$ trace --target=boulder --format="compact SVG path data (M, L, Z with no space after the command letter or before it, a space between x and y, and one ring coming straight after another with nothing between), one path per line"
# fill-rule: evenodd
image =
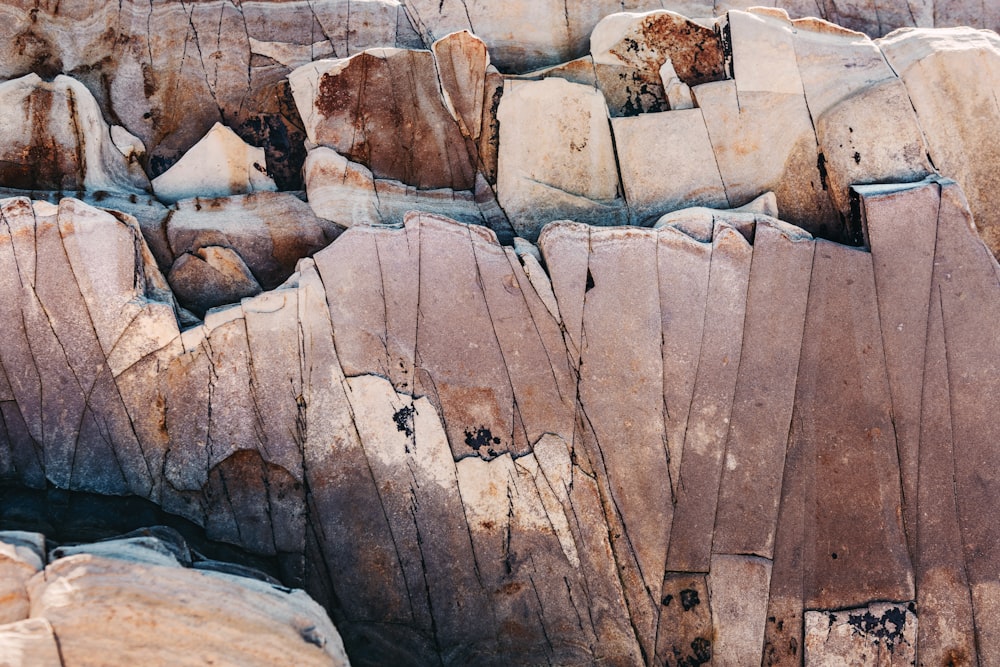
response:
M0 83L0 106L4 111L5 122L0 129L0 137L3 147L0 153L0 186L25 190L90 191L100 190L121 193L142 193L150 187L132 145L139 140L119 128L117 143L129 143L124 152L118 147L95 99L88 89L73 78L61 75L49 82L43 81L36 73Z
M627 218L626 208L620 196L613 141L608 123L607 108L600 91L556 78L537 81L510 81L496 113L500 123L500 150L498 158L497 197L517 234L530 240L535 238L546 223L557 219L569 219L601 225L623 224Z
M274 289L292 274L299 259L313 254L335 240L342 231L341 227L313 214L309 205L290 193L261 192L229 197L188 199L178 202L167 221L166 232L173 254L178 257L208 246L226 247L239 255L257 282L265 289Z
M169 271L167 278L180 304L198 316L203 317L208 310L215 307L239 302L243 298L261 293L261 286L238 253L227 247L205 245L192 252L180 255Z
M229 128L217 122L209 132L169 169L152 180L153 191L160 200L170 204L182 199L197 197L213 198L259 191L272 191L278 188L268 173L264 150L247 144Z

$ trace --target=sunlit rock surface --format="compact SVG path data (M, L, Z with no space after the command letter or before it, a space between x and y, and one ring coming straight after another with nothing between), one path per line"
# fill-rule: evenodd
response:
M15 531L0 532L0 550L5 568L21 567L21 577L5 578L5 587L16 587L16 599L0 598L0 658L7 664L69 667L102 664L186 665L217 664L263 665L349 665L339 636L323 609L302 591L288 589L228 566L192 553L180 536L159 528L105 542L48 548L44 535Z
M345 664L414 665L990 664L1000 652L998 433L1000 276L993 131L1000 43L993 6L951 0L799 4L751 10L702 2L613 3L341 2L91 3L0 3L10 56L0 67L0 325L0 531L0 584L0 664L155 664L173 646L177 664ZM112 512L80 497L142 503L202 529L205 541L266 561L284 586L208 573L247 574L243 564L217 565L159 531L106 543L68 539L46 554L44 538L90 512L98 525ZM27 491L77 499L39 518L11 493Z

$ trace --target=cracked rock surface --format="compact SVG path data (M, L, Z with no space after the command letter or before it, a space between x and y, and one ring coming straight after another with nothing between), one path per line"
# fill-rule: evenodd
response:
M100 664L105 654L129 664L342 664L369 665L564 664L665 665L990 664L1000 652L998 349L1000 242L994 152L1000 48L992 6L929 0L787 3L745 11L724 2L506 3L373 0L123 3L0 3L10 56L0 64L0 357L0 529L26 526L25 491L58 499L37 530L48 535L89 514L99 526L113 512L94 498L141 504L199 526L211 548L239 548L275 578L249 579L246 563L220 564L161 528L106 542L64 540L50 553L37 532L0 532L0 664Z

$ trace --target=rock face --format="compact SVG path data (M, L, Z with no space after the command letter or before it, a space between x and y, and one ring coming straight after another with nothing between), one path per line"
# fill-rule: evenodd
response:
M35 485L45 478L69 488L142 495L205 526L210 537L283 558L334 616L355 663L466 663L492 660L639 663L685 656L744 662L852 654L891 642L894 662L908 651L986 653L993 630L992 552L971 545L992 543L992 483L975 461L993 460L990 415L970 397L990 395L989 355L950 353L988 344L978 333L991 314L997 264L974 234L960 189L946 180L911 185L855 187L867 250L826 242L760 213L699 210L671 216L658 229L594 228L574 222L548 226L539 240L548 276L529 258L497 244L490 232L426 214L411 214L402 228L354 226L308 261L282 287L206 317L205 324L181 333L152 300L132 317L95 320L96 329L75 325L115 303L142 302L133 285L147 270L123 244L118 282L90 284L68 300L56 276L84 276L85 239L134 235L116 219L68 199L56 210L14 199L4 204L6 251L7 321L23 322L3 347L5 475ZM65 353L29 375L16 355L64 340ZM957 525L967 538L941 536L948 549L923 547L913 536ZM922 633L922 613L955 615L949 626L969 633ZM955 497L934 492L935 470L955 468ZM37 255L32 284L16 287L18 263ZM62 422L50 421L52 399L78 408ZM845 613L881 600L902 600L904 606ZM938 406L962 405L942 432ZM861 617L874 643L856 638L852 613ZM958 436L975 459L956 458L949 443ZM63 265L40 244L64 244ZM943 571L969 572L949 589Z
M1000 250L992 155L998 38L980 29L904 30L880 39L775 7L743 12L714 3L486 3L461 1L170 3L148 7L124 0L115 11L99 3L0 3L14 53L0 64L0 190L0 525L0 539L0 664L162 663L169 646L180 664L342 664L373 665L989 664L1000 651L997 407ZM211 549L240 548L283 582L238 578L245 566L215 563L164 529L152 529L109 542L66 540L47 554L44 538L82 514L100 526L113 512L93 498L149 507L200 526ZM878 36L891 25L998 21L984 4L972 15L962 2L884 1L815 8ZM57 508L32 526L15 491L51 495Z
M171 543L150 535L47 550L44 536L32 533L0 532L3 566L11 572L19 567L20 578L4 577L5 587L17 587L14 601L7 595L0 602L0 658L7 664L69 667L111 662L152 665L179 664L183 665L216 664L271 665L290 661L302 665L349 665L340 638L325 612L301 590L291 590L263 581L227 573L225 564L193 557L178 534Z

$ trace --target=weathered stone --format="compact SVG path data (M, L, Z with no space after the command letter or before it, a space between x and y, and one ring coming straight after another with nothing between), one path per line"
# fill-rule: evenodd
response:
M920 30L901 32L878 43L886 58L901 78L926 139L930 159L941 173L957 181L967 196L975 223L986 244L994 254L1000 253L1000 222L991 196L1000 184L995 170L990 167L1000 156L1000 144L993 129L1000 118L993 92L1000 84L1000 40L995 33L958 28L936 32Z
M814 665L858 664L879 666L903 666L916 664L917 617L912 606L879 603L860 608L838 611L808 611L805 616L805 664Z
M434 56L430 52L398 49L374 49L346 59L318 61L297 69L288 77L310 141L333 149L348 159L368 167L376 177L396 180L422 189L445 188L470 191L475 183L476 163L474 144L471 154L459 125L442 99Z
M250 270L237 253L226 247L208 245L198 248L195 252L182 254L174 263L168 275L168 281L181 304L202 318L210 308L237 302L241 299L260 293L261 287Z
M729 203L701 109L688 109L658 113L648 113L630 118L614 118L612 123L617 157L626 199L632 221L636 224L645 224L669 211L699 205L727 208Z
M891 402L878 315L874 274L870 253L822 241L816 241L804 335L798 375L791 439L801 446L804 479L803 540L810 547L803 554L803 600L807 608L831 609L853 607L874 600L913 600L914 578L902 526L900 472L891 417ZM856 576L859 567L867 573L861 581ZM826 337L824 331L839 331L838 336ZM846 422L842 415L853 415Z
M361 164L351 162L331 149L320 147L310 151L304 166L304 176L310 204L316 215L345 227L360 224L402 224L406 214L411 211L421 211L442 215L467 224L480 224L495 228L503 225L501 221L494 219L472 191L444 189L422 190L395 180L374 178L372 172Z
M716 225L713 237L703 337L685 433L674 516L666 569L677 572L709 572L713 532L726 446L743 343L743 327L747 302L747 289L751 268L752 248L746 239L734 228L720 221Z
M57 76L52 82L45 82L35 73L0 84L0 108L4 109L6 121L0 129L0 140L4 148L0 155L0 186L31 190L101 190L139 194L150 187L137 159L125 156L116 146L95 99L81 83L67 76Z
M155 565L87 555L78 555L57 560L31 580L32 616L48 620L57 639L62 665L91 665L97 656L115 655L115 659L138 664L159 664L167 659L178 664L200 664L206 661L231 662L249 665L265 665L290 660L298 664L322 665L347 664L340 637L322 609L301 591L291 591L241 577L196 571L174 566ZM125 614L134 622L119 622Z
M659 627L655 655L655 664L686 664L701 665L712 661L714 632L708 586L705 574L678 574L669 572L665 575L661 591Z
M624 203L619 197L619 181L615 163L615 154L604 101L601 92L554 78L537 81L511 81L501 100L497 116L500 122L500 144L497 187L498 199L518 235L533 241L547 222L563 219L606 225L623 224L627 217Z
M992 408L981 398L995 395L998 378L995 369L996 360L989 351L996 345L992 338L982 336L983 326L999 317L997 298L997 262L974 233L969 209L957 184L945 182L941 184L941 201L938 221L932 289L941 310L946 349L947 380L953 447L953 486L963 547L962 551L972 599L976 629L976 645L982 660L1000 650L1000 620L995 614L1000 596L995 583L1000 562L994 550L986 546L994 543L998 527L988 520L995 498L993 491L997 481L989 462L995 455L997 443ZM969 290L975 285L984 297L970 302Z
M814 115L817 135L822 146L830 195L836 207L845 218L852 215L848 189L853 184L918 181L931 174L934 168L928 161L921 128L917 123L905 86L895 78L871 86L835 105L822 115ZM860 241L860 230L851 230L855 242ZM879 109L879 114L870 113L873 108Z
M166 230L172 252L177 256L196 252L207 246L222 246L236 253L264 289L274 289L292 274L299 259L313 254L333 241L343 231L340 227L314 215L308 204L291 194L262 192L248 195L210 199L191 199L179 201L167 221Z
M752 554L772 559L785 458L793 407L813 256L813 243L807 238L797 238L785 233L765 219L759 219L756 224L748 287L742 349L726 446L712 545L713 552L719 554Z
M37 572L43 569L45 561L44 536L36 534L13 531L2 531L0 535L0 588L0 626L29 618L30 602L28 597L26 585L29 579Z
M712 656L714 663L740 665L756 663L760 660L763 641L771 572L771 562L767 559L738 555L713 555L708 580L714 636Z
M446 107L459 126L464 136L474 140L480 137L483 125L484 97L489 56L486 46L482 40L467 31L460 31L437 40L431 46L435 59L443 97Z
M40 667L65 667L56 637L50 623L44 619L26 619L21 621L0 625L0 657L4 662L3 664L12 666L30 664Z
M870 187L856 186L855 191L861 200L861 213L867 244L871 249L877 289L878 304L900 466L904 524L911 554L917 554L918 499L917 494L919 477L921 402L924 391L924 359L927 336L932 277L941 186L934 182L916 186Z
M272 191L278 188L268 173L264 150L247 144L227 126L217 123L187 152L169 169L152 180L152 186L157 198L168 203L174 203L182 199L197 197L213 198L258 191Z

